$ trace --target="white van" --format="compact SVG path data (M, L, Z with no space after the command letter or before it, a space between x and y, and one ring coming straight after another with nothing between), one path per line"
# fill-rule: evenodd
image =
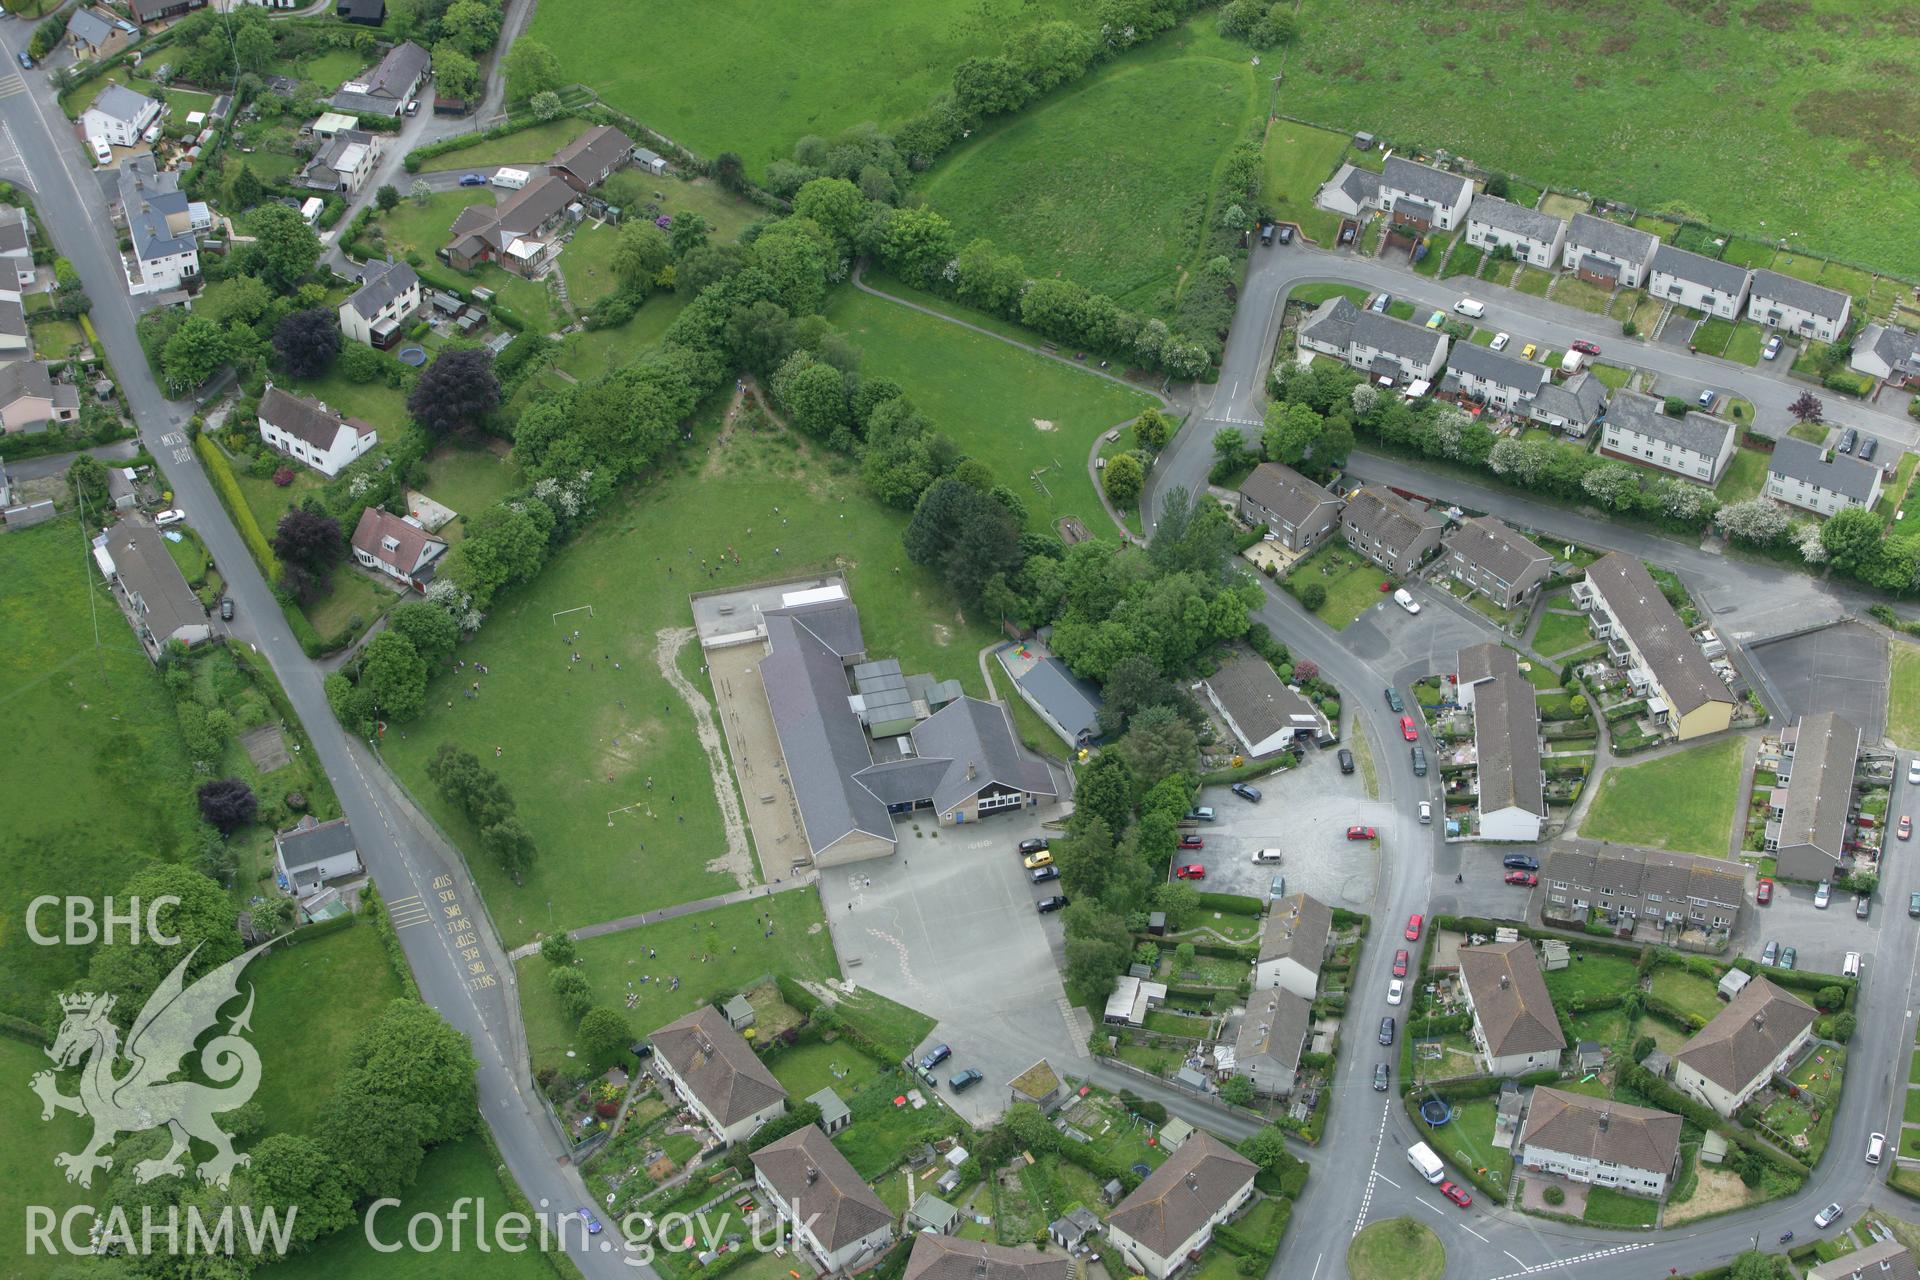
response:
M1485 308L1481 302L1468 298L1462 298L1454 304L1453 309L1456 313L1472 318L1479 318L1484 316Z
M1436 1155L1423 1141L1410 1146L1407 1152L1410 1164L1429 1184L1437 1184L1444 1180L1445 1172L1444 1167Z
M1860 972L1862 960L1861 953L1854 951L1850 951L1845 954L1843 962L1843 976L1857 979Z
M1409 614L1419 614L1421 606L1406 589L1402 588L1394 590L1393 600Z

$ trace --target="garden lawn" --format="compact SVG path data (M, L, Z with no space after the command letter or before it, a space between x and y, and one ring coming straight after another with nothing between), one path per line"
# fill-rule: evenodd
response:
M621 1010L635 1036L645 1035L720 995L737 993L776 973L797 980L826 980L840 973L816 891L809 887L579 941L579 971L587 978L595 1003ZM549 987L550 966L536 954L518 961L517 971L529 1053L535 1068L564 1066L575 1047L574 1027L567 1022ZM597 1073L614 1062L580 1062ZM773 934L767 937L762 917L771 913ZM681 978L678 991L669 990L673 976Z
M1513 1170L1512 1151L1495 1145L1493 1138L1497 1104L1495 1098L1485 1097L1457 1103L1450 1123L1442 1128L1422 1130L1427 1140L1442 1157L1465 1168L1481 1172L1503 1187L1509 1184Z
M43 359L54 360L66 359L73 348L85 342L85 335L76 321L54 318L38 319L30 326L36 355Z
M1881 498L1875 505L1874 512L1890 524L1890 534L1906 534L1920 529L1920 508L1909 510L1904 520L1895 518L1907 506L1910 482L1920 455L1909 451L1903 455L1897 465L1893 480L1884 484Z
M521 487L523 478L520 468L509 454L504 456L478 442L464 440L443 442L427 456L428 479L423 493L458 512L458 517L439 532L442 537L457 536L460 526Z
M1345 152L1348 136L1282 119L1271 121L1263 149L1265 173L1262 191L1263 201L1277 219L1298 224L1306 237L1325 247L1331 247L1338 233L1341 217L1314 206L1313 199L1320 186L1335 172Z
M1060 516L1075 515L1097 536L1111 527L1087 468L1088 455L1099 436L1154 405L1150 398L1119 384L872 295L845 288L830 301L826 316L862 350L862 371L898 382L912 402L967 453L983 461L1027 506L1031 530L1050 530Z
M825 1088L832 1088L843 1100L879 1075L879 1063L843 1039L834 1043L808 1043L781 1050L768 1059L768 1066L796 1103Z
M570 301L577 308L585 309L617 289L621 283L613 267L613 259L620 231L619 227L609 223L588 223L580 226L568 241L559 258L558 267L567 281Z
M396 437L410 420L404 392L381 381L367 384L357 383L347 378L337 366L319 378L305 379L286 378L277 380L285 389L316 400L348 417L367 421L384 434L383 439ZM324 477L290 458L287 463L298 473L312 474L324 484Z
M1676 965L1659 965L1653 970L1651 994L1685 1013L1697 1015L1704 1021L1710 1021L1724 1005L1719 999L1715 982Z
M87 110L110 83L118 83L148 97L159 97L171 108L170 122L184 124L186 115L196 111L205 112L212 106L214 98L207 94L183 90L164 89L153 81L133 78L128 67L123 64L70 90L60 97L62 111L77 120Z
M1285 586L1297 599L1308 584L1317 583L1326 588L1326 600L1314 614L1339 631L1350 624L1365 610L1384 597L1379 588L1387 578L1384 572L1338 541L1326 544L1295 565L1284 580Z
M1765 339L1765 331L1755 323L1743 322L1736 327L1727 344L1724 358L1751 366L1760 363Z
M435 259L436 252L448 243L451 225L463 208L484 202L497 203L496 197L509 194L484 185L436 193L419 205L409 196L393 209L379 216L372 225L383 232L385 250L400 258L417 251L425 260L418 269L423 279L433 284L452 284L468 290L478 285L494 290L498 302L508 307L537 332L552 326L553 312L545 282L527 280L490 263L470 272L458 272Z
M349 928L278 949L250 963L246 976L259 993L254 1012L254 1040L263 1055L260 1085L254 1099L266 1115L266 1132L305 1133L311 1128L345 1067L349 1047L356 1034L392 1000L404 994L379 933L370 925L358 922Z
M370 1244L359 1212L347 1228L325 1237L310 1253L294 1255L273 1269L281 1280L332 1280L346 1274L358 1280L434 1280L448 1274L447 1253L420 1251L406 1247L407 1222L417 1215L428 1215L444 1225L462 1197L484 1201L489 1223L508 1210L508 1191L513 1185L481 1136L473 1134L428 1152L415 1183L400 1196L400 1204L387 1206L372 1221L374 1236L384 1245L397 1247L395 1252L376 1251ZM558 1280L555 1265L534 1248L514 1254L497 1248L488 1253L484 1268L491 1280ZM469 1233L464 1240L470 1248L474 1237Z
M1601 781L1599 790L1580 826L1580 834L1588 838L1722 856L1728 850L1744 743L1736 738L1679 751L1639 765L1609 767Z
M1196 269L1203 219L1216 216L1208 196L1229 147L1244 134L1256 108L1255 76L1244 60L1197 56L1143 62L1124 60L1091 76L1063 95L977 134L940 164L923 188L931 205L954 221L957 244L982 235L1020 256L1033 276L1063 274L1132 307L1163 313L1170 309L1175 282ZM1137 112L1143 103L1152 103L1153 128L1137 128Z
M1905 641L1895 641L1892 647L1890 696L1888 711L1888 735L1898 744L1909 749L1920 749L1920 645Z
M0 1037L0 1071L19 1084L0 1097L0 1175L19 1210L0 1215L0 1258L4 1258L6 1275L24 1280L40 1280L57 1272L70 1273L74 1261L42 1249L28 1257L25 1205L45 1206L58 1214L73 1204L98 1203L98 1182L93 1195L67 1179L53 1160L56 1153L81 1151L92 1128L84 1118L58 1111L50 1122L41 1120L41 1099L26 1086L32 1075L52 1065L42 1048L8 1037Z
M1535 652L1550 657L1570 652L1590 644L1592 639L1585 615L1554 612L1546 612L1542 616L1531 646Z
M1626 1227L1649 1227L1656 1221L1660 1206L1657 1200L1627 1194L1608 1187L1594 1186L1588 1188L1584 1221L1595 1225Z
M0 537L0 703L5 703L12 752L0 779L0 808L10 816L0 831L0 918L12 923L0 933L0 1011L39 1023L51 993L83 975L88 957L85 948L31 945L21 927L29 899L42 894L77 894L95 898L119 892L130 876L154 861L187 857L199 818L191 795L194 784L171 699L93 567L82 531L70 515Z
M1567 968L1545 972L1544 976L1548 990L1557 1003L1564 1003L1570 999L1585 999L1620 992L1633 984L1636 964L1631 957L1607 952L1576 948Z
M1758 495L1764 486L1770 455L1753 449L1740 447L1735 450L1732 459L1714 490L1724 505Z
M615 328L574 331L563 339L554 367L565 371L579 381L592 381L624 367L657 344L688 301L684 295L658 292L648 300L625 325Z
M554 0L539 7L528 34L554 51L567 75L596 89L608 102L705 156L737 151L756 175L774 159L785 159L801 135L831 136L866 120L890 128L917 114L951 84L953 69L968 56L998 54L1007 41L1047 19L1085 15L1084 5L1067 0L939 0L904 7L881 0L853 0L831 6L768 6L748 0L664 0L647 8L643 32L622 19L609 23L604 0Z
M1563 275L1553 290L1552 297L1554 301L1602 315L1612 302L1613 293L1571 275Z
M474 146L427 159L422 165L422 172L452 170L483 169L501 166L527 165L543 171L553 153L592 127L593 121L579 117L562 117L504 136L485 140ZM404 193L409 183L403 182L401 188Z
M327 96L337 90L342 83L358 74L367 66L367 57L352 49L329 49L297 65L293 73L295 77L321 86Z

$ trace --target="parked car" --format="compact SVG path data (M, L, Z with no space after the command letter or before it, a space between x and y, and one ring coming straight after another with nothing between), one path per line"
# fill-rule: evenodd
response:
M1231 785L1230 789L1233 794L1246 801L1257 804L1261 801L1262 797L1260 790L1244 782L1237 782Z
M1431 824L1432 818L1432 806L1430 801L1423 800L1418 803L1418 817L1421 824Z
M1784 970L1795 970L1797 961L1797 948L1792 946L1786 946L1781 953L1779 960L1779 967Z
M1782 341L1780 336L1776 334L1769 337L1763 349L1763 359L1770 361L1777 359L1781 349Z
M1408 923L1404 932L1404 937L1409 941L1418 941L1423 931L1424 919L1423 914L1415 913L1410 916Z
M1392 712L1397 713L1404 712L1404 705L1400 696L1396 689L1389 687L1384 691L1387 704Z
M1044 848L1034 853L1026 856L1023 860L1023 865L1030 870L1045 866L1051 865L1053 860L1050 850Z
M920 1059L919 1068L922 1072L928 1072L950 1057L952 1053L950 1046L944 1043L939 1043L934 1046Z
M1291 244L1295 235L1295 227L1291 224L1283 224L1278 231L1278 241L1282 246Z
M1286 897L1286 882L1284 874L1273 878L1270 884L1270 899L1276 901Z
M1415 720L1409 715L1403 714L1400 718L1400 728L1404 739L1409 742L1414 742L1418 740L1418 731Z
M1182 821L1190 823L1201 823L1215 821L1215 810L1209 806L1199 806L1189 809L1183 817Z
M220 614L223 621L230 621L234 618L235 608L233 599L229 596L223 596L220 603Z
M1346 829L1346 838L1350 841L1371 840L1377 838L1377 829L1371 826L1351 825Z
M1395 1042L1396 1026L1395 1020L1391 1015L1382 1018L1378 1034L1378 1042L1384 1046L1390 1046Z
M1397 977L1405 977L1408 971L1409 963L1409 951L1404 948L1396 950L1392 968L1392 976Z
M1490 344L1490 349L1494 351L1504 350L1509 344L1511 340L1511 335L1503 331L1495 334Z
M413 116L417 115L419 104L418 99L412 99L407 102L404 110L407 116Z
M1458 1206L1464 1208L1470 1207L1473 1201L1470 1194L1452 1181L1443 1181L1438 1188L1441 1194Z
M1199 850L1204 848L1204 839L1198 835L1190 834L1184 834L1179 838L1178 847L1183 850Z
M1530 342L1523 347L1521 354L1523 359L1532 360L1535 356L1538 350L1538 344Z
M1390 1084L1388 1064L1383 1062L1376 1064L1373 1079L1373 1090L1383 1092L1388 1091Z
M1438 310L1434 310L1425 322L1426 329L1438 329L1445 323L1445 312Z
M156 526L163 528L186 521L186 514L183 510L175 508L161 511L153 518Z
M1262 246L1270 246L1274 243L1275 224L1269 221L1261 223L1259 239Z
M1876 1132L1870 1134L1865 1159L1868 1164L1881 1164L1886 1142L1885 1134Z
M1397 1006L1401 1004L1404 996L1404 979L1395 978L1390 980L1387 992L1387 1001L1390 1005Z
M1774 888L1774 881L1767 877L1760 877L1757 883L1756 892L1756 897L1758 905L1769 905L1772 899Z
M1350 775L1355 772L1355 762L1353 754L1349 749L1342 748L1336 753L1341 773Z
M1909 784L1920 784L1920 755L1910 761L1906 779Z
M1344 246L1354 243L1358 227L1350 221L1342 224L1338 239L1340 245Z
M1393 594L1394 601L1408 613L1417 615L1422 608L1406 589L1401 588L1395 590Z
M1044 914L1058 911L1069 905L1069 899L1064 896L1056 895L1040 899L1036 905L1039 913Z
M1425 777L1428 772L1428 760L1423 747L1415 745L1410 748L1412 770L1416 776Z
M33 60L28 52L24 51L20 51L15 55L20 66L23 70L32 69L34 65Z
M1048 840L1041 838L1033 838L1020 841L1017 847L1018 853L1023 856L1042 851L1047 850L1049 846Z
M105 166L112 163L112 152L110 147L104 139L97 137L89 138L90 148L98 166Z
M1909 899L1908 912L1910 917L1920 918L1920 891L1911 892Z
M1573 350L1589 356L1598 356L1602 353L1598 344L1588 340L1575 340L1570 345Z
M1384 314L1392 303L1392 294L1382 292L1376 296L1370 305L1370 310L1375 313Z
M486 186L488 180L485 175L477 173L468 173L461 176L458 186L465 187Z
M1531 872L1515 870L1506 873L1504 879L1506 884L1527 887L1533 887L1537 885L1537 876Z
M1896 838L1901 841L1907 841L1911 838L1913 826L1911 815L1901 815L1896 828ZM1346 771L1351 772L1351 768Z
M1775 966L1779 960L1780 944L1775 940L1770 940L1764 946L1760 961L1763 966Z
M1877 451L1878 438L1869 436L1861 439L1856 456L1863 461L1871 461Z
M1849 427L1844 429L1835 447L1839 453L1852 453L1858 440L1858 433L1855 428Z
M1871 901L1870 896L1861 895L1856 897L1855 914L1857 919L1865 920L1870 917Z
M1816 889L1813 901L1814 906L1819 909L1824 909L1829 906L1831 893L1831 884L1824 881L1819 883Z
M1043 883L1058 879L1060 873L1058 867L1049 865L1033 869L1030 873L1030 881L1036 884Z
M1538 860L1531 855L1516 853L1506 855L1503 859L1503 866L1507 868L1537 872L1539 868Z
M582 1207L575 1213L586 1225L587 1230L590 1235L600 1234L603 1230L603 1225L590 1208Z
M1830 1204L1815 1215L1814 1220L1816 1227L1823 1229L1827 1228L1840 1218L1844 1211L1841 1204L1836 1202Z
M970 1068L962 1071L952 1076L949 1082L951 1090L955 1093L961 1093L984 1079L983 1073L977 1069Z
M1702 390L1697 399L1697 404L1703 409L1712 409L1718 394L1710 388Z
M1175 878L1185 880L1197 880L1205 878L1206 870L1203 864L1193 863L1175 866L1174 873Z

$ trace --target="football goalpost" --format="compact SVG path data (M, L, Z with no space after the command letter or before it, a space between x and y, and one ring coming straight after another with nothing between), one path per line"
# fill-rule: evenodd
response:
M553 612L550 619L557 624L560 617L583 612L590 618L594 617L593 606L589 604Z

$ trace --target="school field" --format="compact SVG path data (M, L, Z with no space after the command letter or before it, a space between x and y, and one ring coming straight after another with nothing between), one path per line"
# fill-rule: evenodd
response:
M85 972L84 948L32 945L23 934L28 900L47 892L100 896L117 891L142 865L183 857L198 824L192 794L193 781L171 699L93 567L85 535L71 516L0 537L0 698L7 710L9 761L0 774L0 868L0 919L0 1010L38 1023L51 993Z
M42 1101L27 1085L33 1075L54 1065L40 1047L0 1035L0 1075L12 1084L0 1092L0 1177L14 1206L45 1205L59 1213L69 1206L93 1201L87 1190L65 1180L65 1172L53 1163L56 1153L81 1151L92 1128L84 1118L58 1111L50 1122L41 1120ZM75 1264L72 1260L40 1253L29 1258L26 1252L26 1216L22 1208L0 1215L0 1258L7 1259L6 1275L24 1280L40 1280ZM69 1083L62 1091L71 1094L74 1087Z
M739 886L735 875L708 866L729 852L714 787L735 785L730 775L716 779L695 734L689 706L662 674L661 660L671 661L710 706L711 691L691 629L689 593L837 568L849 575L871 652L898 657L904 669L957 678L975 695L985 693L975 656L992 630L962 616L939 579L908 562L899 542L907 516L884 509L868 497L850 463L776 429L734 432L717 442L723 406L716 400L695 415L692 442L664 465L659 480L624 491L528 585L498 599L483 630L460 650L469 670L436 677L423 718L388 732L382 749L402 779L465 848L503 940L511 947L551 928L566 929L730 891ZM501 772L539 846L539 859L520 886L483 858L468 824L443 804L425 774L426 758L447 739L466 745ZM477 698L463 698L475 661L490 667Z
M1811 249L1892 271L1920 274L1920 247L1900 231L1920 214L1920 169L1907 163L1920 104L1920 31L1905 0L1866 0L1845 6L1771 2L1739 8L1682 7L1656 0L1621 0L1600 24L1582 7L1531 6L1520 21L1505 7L1465 8L1436 0L1357 0L1315 11L1285 58L1278 110L1334 129L1374 131L1401 147L1443 147L1486 167L1699 220L1768 241L1784 236Z
M920 410L969 454L987 464L1027 505L1030 530L1048 531L1060 515L1075 515L1095 534L1109 525L1086 464L1096 437L1150 408L1155 401L1116 383L872 295L845 288L830 303L826 315L863 353L862 372L896 381Z
M1143 53L1105 67L1062 94L983 131L943 160L922 187L932 205L953 221L960 244L980 235L1019 255L1034 275L1064 274L1129 306L1161 312L1170 309L1174 285L1197 268L1204 220L1218 216L1210 200L1217 169L1232 145L1248 133L1258 108L1254 73L1237 50L1230 55L1198 37L1190 25Z
M849 0L831 5L765 5L746 0L660 0L644 9L626 8L611 19L617 24L637 24L631 39L609 38L607 6L600 0L547 0L536 12L529 34L552 49L569 76L598 90L609 103L705 156L736 151L756 175L772 160L786 158L803 135L831 136L864 121L892 127L925 110L936 94L950 87L953 69L968 56L997 54L1018 33L1057 16L1091 20L1092 0L928 0L904 7L881 0Z

